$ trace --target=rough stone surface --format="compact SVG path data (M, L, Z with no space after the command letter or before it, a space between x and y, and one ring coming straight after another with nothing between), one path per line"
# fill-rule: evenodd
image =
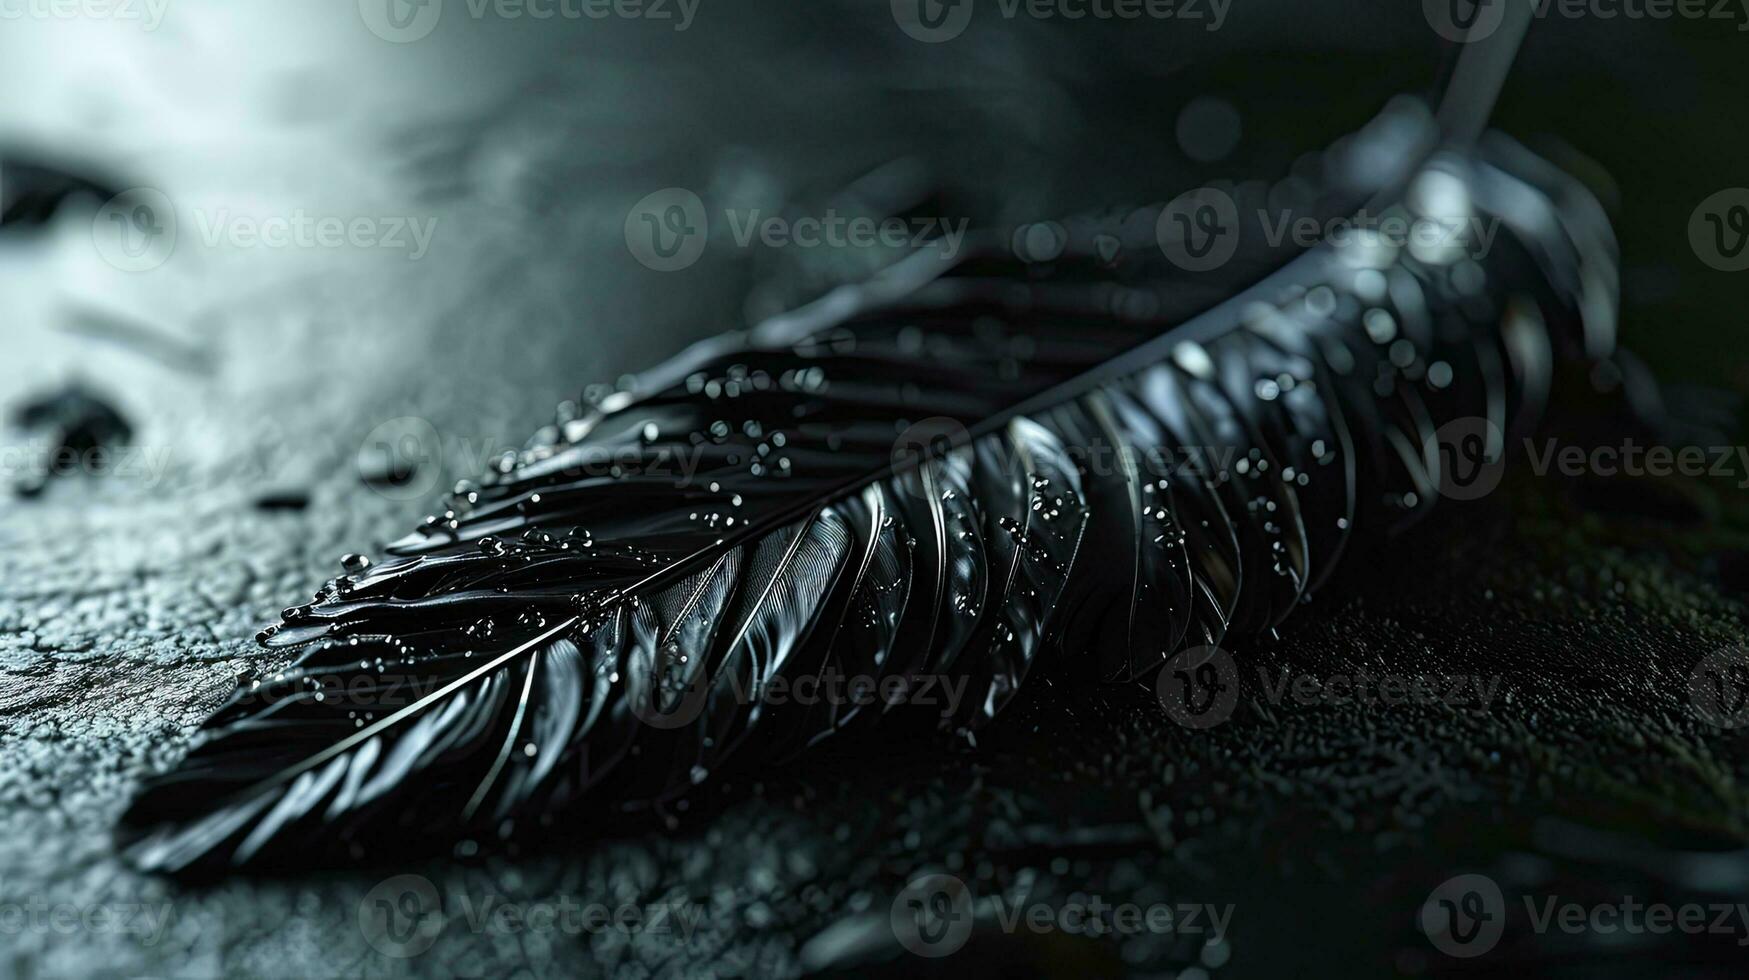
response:
M1035 52L926 76L940 87L1012 93L996 114L862 76L815 94L843 111L838 143L775 100L763 103L687 64L619 79L627 64L586 57L550 87L491 91L443 127L397 132L381 103L333 123L360 142L338 149L309 131L285 145L210 119L227 152L181 147L150 155L85 105L89 131L121 134L112 150L186 204L269 195L262 207L442 216L430 257L232 253L187 243L177 261L146 276L94 275L86 227L0 256L0 398L9 404L77 377L117 401L161 475L55 481L34 499L0 501L0 976L791 976L822 965L852 975L1309 975L1486 970L1721 976L1739 970L1748 925L1706 936L1533 934L1519 897L1714 903L1749 893L1745 735L1704 725L1688 701L1688 674L1703 655L1744 641L1744 522L1735 480L1596 491L1527 476L1371 553L1294 619L1277 643L1237 651L1242 671L1474 674L1499 687L1489 708L1270 705L1253 683L1233 720L1199 733L1167 719L1150 689L1041 684L975 749L928 740L830 745L796 763L716 780L688 814L483 853L435 845L429 858L194 884L137 876L116 858L108 832L137 778L172 763L241 670L271 664L252 634L335 572L339 556L400 536L440 488L548 421L555 400L654 361L736 317L746 284L709 263L671 279L632 265L618 238L628 203L669 182L728 195L851 176L872 162L870 132L945 146L941 158L1012 201L1044 201L1044 186L1086 187L1070 167L1104 163L1111 184L1157 182L1171 119L1121 120L1123 157L1082 134L1075 104L1035 66L1058 64ZM1224 940L1189 930L1096 938L1001 927L1014 901L1059 909L1076 897L1232 908ZM1500 947L1475 962L1444 958L1416 929L1421 903L1441 880L1471 870L1495 878L1515 905ZM963 952L937 961L901 954L889 924L895 894L930 870L960 876L978 896L978 927ZM837 77L834 46L805 59L797 31L701 34L675 55L741 65L771 58L773 79ZM431 422L442 445L406 494L364 486L357 461L378 424L413 415ZM564 929L541 912L595 904L675 907L686 933ZM443 915L420 953L373 928L408 874L429 882ZM1609 147L1628 81L1597 98L1575 76L1549 75L1519 91L1584 94L1505 107L1539 125L1585 103L1611 107L1591 146ZM1673 242L1692 201L1631 207L1632 241ZM121 313L176 343L141 343L137 327L78 333L66 327L90 306ZM1290 116L1302 129L1372 112L1383 91ZM1326 137L1247 117L1247 132L1274 133L1291 153ZM321 74L255 81L293 108ZM1270 80L1252 60L1257 89L1297 90L1310 65L1293 61ZM1159 55L1146 35L1129 35L1128 65L1150 68ZM1681 297L1715 288L1684 255ZM1062 74L1111 75L1109 59L1089 55ZM1073 145L1081 158L1048 169L1039 148ZM800 143L821 161L815 173L785 172ZM1377 69L1390 87L1424 80L1393 62ZM694 162L694 146L756 146ZM144 349L200 351L184 361L143 356ZM321 186L320 202L286 191Z
M1168 720L1148 688L1085 689L1051 682L973 749L909 737L896 746L829 745L801 763L725 778L688 812L599 839L558 839L476 854L439 853L425 860L194 885L138 877L116 859L108 830L138 776L171 762L241 670L267 662L252 632L331 573L340 554L371 549L407 525L419 502L389 499L362 485L353 458L368 422L416 413L458 440L502 440L537 420L528 391L564 390L556 376L506 388L463 384L480 373L539 373L542 360L455 335L390 405L377 387L325 382L292 412L296 376L180 409L212 431L245 430L151 486L121 477L63 482L0 511L0 960L13 976L75 976L91 968L140 975L789 975L864 950L880 969L914 973L937 964L899 954L888 921L894 896L918 873L948 871L980 895L980 929L958 958L1116 972L1191 966L1251 975L1325 960L1364 971L1450 969L1413 926L1425 893L1458 871L1480 870L1527 894L1573 889L1715 902L1744 884L1744 738L1703 724L1688 701L1688 675L1700 656L1743 640L1728 509L1696 529L1577 509L1570 483L1530 476L1350 563L1353 571L1291 621L1280 642L1237 651L1248 694L1233 721L1199 733ZM1226 939L1177 932L1099 939L1002 931L993 895L1059 906L1078 892L1114 902L1232 904ZM1488 708L1271 705L1252 671L1474 675L1499 685ZM366 927L378 883L404 873L430 880L446 917L430 948L406 958ZM567 929L566 905L671 905L690 935ZM1576 970L1610 947L1596 938L1509 934L1494 957L1555 957ZM1730 957L1739 936L1645 937L1611 955ZM177 399L137 397L152 373L96 375L143 403L141 446L164 439ZM308 508L256 508L265 487L307 492ZM109 922L71 925L62 908L108 910ZM1718 485L1680 487L1717 515Z

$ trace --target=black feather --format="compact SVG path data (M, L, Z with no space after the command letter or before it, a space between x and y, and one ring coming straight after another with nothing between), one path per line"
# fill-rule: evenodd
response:
M1067 224L1068 248L1051 263L1021 263L990 242L951 264L928 252L753 330L704 343L558 423L556 436L511 457L394 549L401 557L338 579L266 637L304 652L284 677L237 692L180 767L148 784L126 816L135 859L152 869L240 863L385 840L507 832L518 822L552 822L573 807L649 807L705 779L741 747L785 753L852 725L910 711L965 733L992 719L1044 663L1068 678L1137 679L1184 645L1271 630L1328 575L1351 534L1393 528L1431 508L1442 479L1433 435L1445 420L1480 415L1509 435L1534 419L1556 360L1611 352L1615 256L1607 224L1582 188L1500 137L1464 154L1440 149L1430 113L1402 102L1324 156L1322 181L1296 211L1337 215L1369 202L1500 219L1505 226L1485 259L1407 253L1358 240L1297 255L1250 239L1218 274L1176 275L1153 242L1159 207ZM966 692L952 715L916 705L763 697L773 686L832 677L943 678ZM1238 187L1242 215L1261 192Z

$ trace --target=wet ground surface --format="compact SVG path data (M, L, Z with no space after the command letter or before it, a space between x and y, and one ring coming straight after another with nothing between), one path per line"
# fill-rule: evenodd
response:
M632 263L620 234L628 204L662 184L832 186L869 156L866 144L837 143L816 172L784 173L777 131L810 132L785 113L696 106L655 142L633 123L700 79L601 91L611 77L593 61L546 95L481 92L452 128L400 132L373 109L337 121L393 143L377 157L327 130L314 136L284 102L293 140L219 126L162 145L120 124L105 157L184 204L442 217L430 255L237 252L186 234L178 259L144 275L122 274L92 254L87 223L0 247L5 338L0 413L76 380L110 400L134 430L129 472L62 480L0 505L0 974L20 976L790 976L818 969L853 975L1296 975L1564 971L1573 976L1735 975L1749 923L1735 916L1697 934L1535 926L1546 901L1716 906L1749 900L1749 740L1697 713L1688 679L1701 658L1743 642L1748 535L1734 478L1596 486L1527 475L1367 554L1269 645L1236 651L1248 694L1225 724L1193 731L1168 718L1149 688L1037 687L974 751L924 739L826 746L801 762L720 780L686 812L602 827L591 821L508 852L432 843L426 854L197 884L136 876L115 855L108 831L140 775L173 762L240 672L272 663L252 635L334 573L342 553L370 553L414 524L441 489L549 421L556 400L654 361L740 315L748 256L669 279ZM1488 875L1504 896L1504 934L1484 957L1442 954L1416 925L1433 889L1461 872ZM1464 703L1362 706L1269 699L1283 669L1321 679L1365 673L1468 679ZM891 922L907 883L932 872L953 875L973 893L976 927L919 957L903 951ZM1026 149L1065 143L1049 100L1033 99L983 125L1045 120L986 182L1044 198L1052 174ZM1169 910L1173 921L1092 938L1063 928L1062 913L1093 900ZM1629 338L1694 328L1691 281L1651 277L1672 317L1628 321ZM713 154L708 167L673 162L726 112L755 151ZM1638 242L1660 241L1645 194L1628 193L1630 278ZM955 108L937 103L838 127L863 134ZM254 105L321 78L264 70ZM602 925L593 907L638 909L644 926ZM732 51L783 49L785 37L757 35ZM667 163L620 160L632 145ZM1029 928L1033 908L1056 925ZM1356 123L1377 103L1357 97Z
M1703 656L1743 641L1741 536L1731 529L1735 481L1589 486L1522 473L1484 501L1452 508L1406 538L1351 557L1351 572L1295 618L1278 644L1237 651L1247 695L1229 722L1193 731L1168 718L1149 688L1038 687L974 751L919 737L884 745L830 744L802 762L721 780L686 813L569 831L504 852L433 842L431 855L196 885L138 877L115 857L108 830L140 774L170 763L239 673L270 662L251 636L282 607L334 573L340 554L372 551L413 521L443 472L468 473L468 455L514 443L546 417L545 394L574 388L565 332L524 306L529 290L437 293L445 272L434 263L390 284L451 308L433 335L378 329L360 342L310 283L251 305L281 329L256 335L236 312L210 334L184 333L220 366L205 374L86 336L44 335L43 357L70 359L134 421L136 474L61 480L0 512L0 919L8 974L70 977L94 968L144 975L792 975L814 967L913 973L1006 963L1032 973L1203 970L1211 974L1442 973L1528 962L1594 975L1678 957L1700 976L1738 961L1749 925L1704 935L1535 932L1518 897L1733 903L1749 889L1743 735L1707 724L1690 699L1689 675ZM1434 886L1464 871L1488 874L1512 902L1504 940L1479 961L1445 957L1415 925ZM961 952L938 961L903 953L890 922L896 896L916 877L951 873L977 895L978 925ZM1468 685L1446 704L1332 705L1270 695L1283 670L1315 677L1394 674ZM1086 898L1178 909L1176 924L1097 938L1002 924L1014 908L1061 910ZM439 433L389 478L371 471L380 425L414 416ZM641 928L591 925L583 909L667 909ZM517 345L496 344L480 322L519 323ZM387 315L353 288L344 319ZM275 360L264 342L329 353ZM377 900L396 904L394 932Z

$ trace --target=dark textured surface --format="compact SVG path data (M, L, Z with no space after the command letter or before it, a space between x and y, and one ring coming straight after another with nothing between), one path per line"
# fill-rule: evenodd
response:
M427 261L210 254L150 276L101 278L9 248L0 264L7 316L0 389L8 404L78 374L115 398L146 448L170 452L165 480L59 481L33 502L0 502L0 975L36 976L787 975L803 970L802 951L892 944L885 920L894 894L917 872L945 868L975 883L1158 901L1233 902L1230 950L1207 953L1214 976L1457 971L1414 928L1428 889L1458 871L1481 870L1527 891L1725 901L1746 893L1745 738L1703 727L1685 701L1687 672L1706 653L1743 639L1744 540L1730 516L1737 480L1585 491L1527 476L1369 556L1252 660L1503 674L1492 711L1250 708L1207 734L1166 719L1147 688L1038 692L972 753L936 743L832 748L800 765L728 782L678 826L579 831L516 855L386 862L195 886L136 876L116 860L107 834L139 775L172 762L242 669L264 665L252 634L335 572L338 557L401 535L425 506L361 486L353 456L375 424L404 414L429 418L447 442L449 479L548 421L554 400L654 361L721 322L742 295L706 264L676 282L634 266L617 238L629 202L664 183L751 180L770 162L829 131L902 130L900 140L1000 147L998 163L941 155L1031 209L1052 182L1044 148L1071 147L1117 174L1153 178L1174 105L1115 124L1077 106L1019 58L962 67L1009 96L1001 111L975 112L926 90L873 122L847 105L830 121L743 107L744 86L675 114L673 99L712 88L698 72L644 72L642 85L602 85L610 66L589 60L540 96L469 90L479 113L410 139L390 88L336 123L410 166L418 199L445 201L438 251ZM1503 107L1515 132L1561 131L1618 176L1630 286L1641 305L1624 327L1658 360L1720 384L1733 379L1733 345L1681 342L1723 331L1734 281L1694 262L1680 230L1700 192L1742 181L1711 127L1667 113L1666 97L1697 115L1735 104L1735 73L1663 78L1645 44L1671 42L1599 21L1543 33L1537 61ZM103 98L66 109L45 109L106 138L109 155L158 182L181 166L218 193L312 182L353 192L335 207L410 206L346 165L346 152L303 131L297 153L221 122L226 153L200 153L126 127L104 129ZM705 910L690 941L471 928L466 911L497 895L511 902L685 902ZM947 974L1021 960L1037 972L1165 971L1203 956L1196 937L1109 942L988 934L939 966ZM1608 975L1592 954L1607 947L1621 976L1648 975L1652 956L1730 975L1742 958L1734 937L1642 937L1628 943L1512 934L1480 969L1539 953L1578 976ZM451 919L430 949L410 958L385 957L360 930L359 905L376 883L405 872L432 880ZM124 309L210 357L210 374L139 356L138 349L65 329L84 305ZM1365 117L1392 85L1417 84L1429 73L1356 60L1385 85L1343 106L1247 126L1294 151ZM170 910L161 936L20 920L38 905L115 909L139 903ZM694 36L726 61L780 56L800 33ZM825 187L871 163L868 145L847 140L829 175L798 166L780 179ZM1256 88L1316 92L1303 62L1284 59ZM323 75L255 77L254 95L323 88ZM1706 34L1716 65L1739 63L1736 36ZM1090 56L1062 68L1071 79L1108 73L1115 59ZM938 964L904 956L872 969L926 976ZM774 69L768 89L819 65L798 56ZM309 496L309 507L259 508L267 496ZM549 130L601 137L578 153ZM1595 58L1600 37L1636 57ZM1660 183L1655 175L1680 164L1692 180ZM1329 18L1322 39L1348 35L1353 25ZM1144 34L1126 63L1155 60ZM667 137L651 135L646 117L667 114ZM865 79L832 95L882 90ZM585 182L581 203L556 190Z
M428 384L391 406L370 403L366 387L331 387L318 412L285 413L274 435L241 434L212 452L217 479L179 472L150 489L117 479L62 484L0 517L0 639L5 750L0 760L0 897L12 904L169 904L171 923L157 940L105 930L10 932L3 963L15 975L75 975L94 963L140 974L280 976L441 973L496 976L517 965L535 974L788 974L800 970L803 942L835 922L892 946L885 919L893 896L914 873L945 867L984 889L1037 879L1038 895L1082 890L1109 898L1233 903L1230 969L1244 975L1337 962L1365 972L1412 967L1435 956L1412 926L1425 891L1459 869L1618 881L1670 867L1617 845L1598 850L1552 818L1622 833L1638 847L1738 847L1745 839L1742 738L1703 727L1686 702L1686 676L1700 655L1741 639L1742 608L1714 568L1730 568L1729 534L1713 521L1685 529L1641 514L1580 515L1566 483L1525 477L1374 555L1355 555L1357 571L1297 617L1279 646L1238 652L1250 662L1501 675L1500 700L1489 710L1248 707L1212 732L1188 732L1164 717L1148 688L1041 692L998 727L977 754L932 743L870 750L839 744L803 764L723 784L696 817L610 841L559 838L516 855L418 861L196 887L134 876L112 855L107 831L137 775L169 762L244 666L263 662L249 637L284 604L332 573L334 560L404 529L408 505L362 487L351 461L358 421L418 411L447 432L516 433L536 407ZM493 895L510 902L696 902L702 914L691 938L472 930L466 910ZM375 883L400 872L424 875L439 887L451 920L430 950L405 960L382 956L360 932L359 903ZM175 423L229 432L243 420L276 415L274 385L264 392L207 401ZM450 351L423 379L532 371L541 360L482 346ZM1142 937L1119 947L1132 966L1156 967L1197 957L1195 938ZM290 483L312 494L309 509L261 512L249 504L260 488ZM153 369L105 378L135 396L168 376ZM1714 483L1691 488L1704 514L1737 491ZM141 444L162 436L166 420L146 412ZM963 956L1034 940L995 935ZM1649 499L1644 489L1610 495L1619 509ZM1057 934L1072 958L1105 956ZM562 388L554 376L497 392Z
M1302 285L1258 284L1296 324L1276 334L1228 323L1114 322L1095 289L1077 299L1070 286L1090 261L1024 267L1001 247L965 262L971 268L834 327L802 315L761 325L744 347L727 337L655 369L636 385L645 399L619 408L616 395L536 440L513 474L509 458L393 552L417 556L349 574L261 634L273 648L315 644L297 665L250 684L248 696L218 714L185 765L143 791L124 821L146 838L132 852L144 869L180 872L194 863L260 864L283 854L380 850L384 838L507 831L667 799L735 766L737 754L781 759L834 729L862 729L869 720L748 705L734 691L827 676L929 675L927 724L975 734L1036 671L1133 681L1194 637L1234 643L1271 632L1336 565L1349 527L1371 536L1404 519L1418 488L1380 443L1398 430L1374 417L1425 406L1428 432L1503 398L1500 425L1528 425L1541 399L1505 389L1541 390L1544 372L1523 366L1502 383L1486 367L1515 357L1496 329L1496 313L1441 265L1405 260L1389 274L1413 300L1376 297L1370 318L1401 316L1420 360L1457 376L1420 387L1420 369L1369 336L1340 256L1307 275L1349 312L1318 316ZM1497 240L1481 277L1496 305L1522 292L1546 308L1557 352L1578 346L1557 286L1587 269L1614 276L1606 255L1550 260L1549 287L1536 278L1535 248ZM914 420L948 415L991 432L969 454L863 489L907 447ZM1431 133L1428 113L1399 104L1328 161L1326 183L1345 188L1360 167L1417 140L1387 133ZM1123 245L1133 297L1182 302L1188 285L1168 276L1146 212L1102 227L1148 229ZM1197 479L1147 457L1203 438L1244 439L1210 451L1247 453L1247 461ZM684 731L649 723L650 686L666 686L663 708L686 712L675 676L700 678L702 724ZM388 709L411 670L427 689L466 685L413 723ZM263 685L309 689L304 678L328 677L329 693L262 704ZM1095 367L1107 380L1073 400L1049 392ZM1006 406L1038 393L1050 404L1000 426ZM1247 280L1248 264L1234 261L1196 285ZM1157 342L1114 358L1136 334L1170 331ZM1192 348L1226 368L1183 370ZM1145 475L1103 465L1115 447ZM941 298L968 294L1005 299L941 306ZM887 556L863 578L862 549ZM571 637L531 655L538 634ZM1478 208L1509 196L1478 185ZM1048 275L1028 302L1008 297ZM1564 238L1536 242L1561 257Z

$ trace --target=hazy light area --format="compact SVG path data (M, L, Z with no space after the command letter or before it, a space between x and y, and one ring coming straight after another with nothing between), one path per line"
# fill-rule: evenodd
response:
M1749 0L1653 24L1645 1L1538 2L1527 40L1477 38L1522 0L0 0L0 976L141 976L1230 976L1564 968L1580 976L1738 963L1749 936L1596 927L1621 904L1742 907L1748 731L1749 363L1739 339L1749 265L1749 181L1741 79ZM669 909L685 934L560 913ZM1143 928L1100 927L1147 908Z
M1153 96L1146 78L1183 77L1274 30L1285 44L1296 33L1256 20L1214 32L1098 24L1071 44L1068 24L984 17L949 45L918 44L899 31L886 4L696 6L688 23L502 16L497 6L452 0L428 36L397 44L373 32L363 4L264 5L183 0L133 6L134 17L55 16L50 6L20 4L0 28L0 90L24 94L0 102L0 159L42 160L162 197L177 220L173 251L144 268L118 268L93 242L119 228L89 200L29 241L0 241L0 314L14 355L0 363L0 393L77 376L109 379L137 415L188 442L179 460L220 464L235 433L201 432L213 404L290 404L313 386L394 384L411 358L466 358L481 345L501 348L529 318L575 324L574 345L545 358L549 365L574 365L573 384L531 394L531 405L652 362L687 340L777 312L838 278L862 276L888 257L832 248L798 260L736 241L723 210L748 214L831 207L878 216L937 189L954 221L976 226L1015 224L1081 207L1166 196L1197 172L1223 172L1258 151L1240 139L1249 105L1193 100L1190 88ZM631 262L622 231L629 207L652 190L692 188L717 214L705 258L678 282ZM123 319L215 356L221 370L194 383L70 325L91 317ZM405 222L402 247L322 246L314 224L359 220L378 238ZM1365 119L1386 91L1318 124L1323 139ZM1125 89L1136 104L1114 115L1109 93ZM1266 149L1287 160L1295 140Z

